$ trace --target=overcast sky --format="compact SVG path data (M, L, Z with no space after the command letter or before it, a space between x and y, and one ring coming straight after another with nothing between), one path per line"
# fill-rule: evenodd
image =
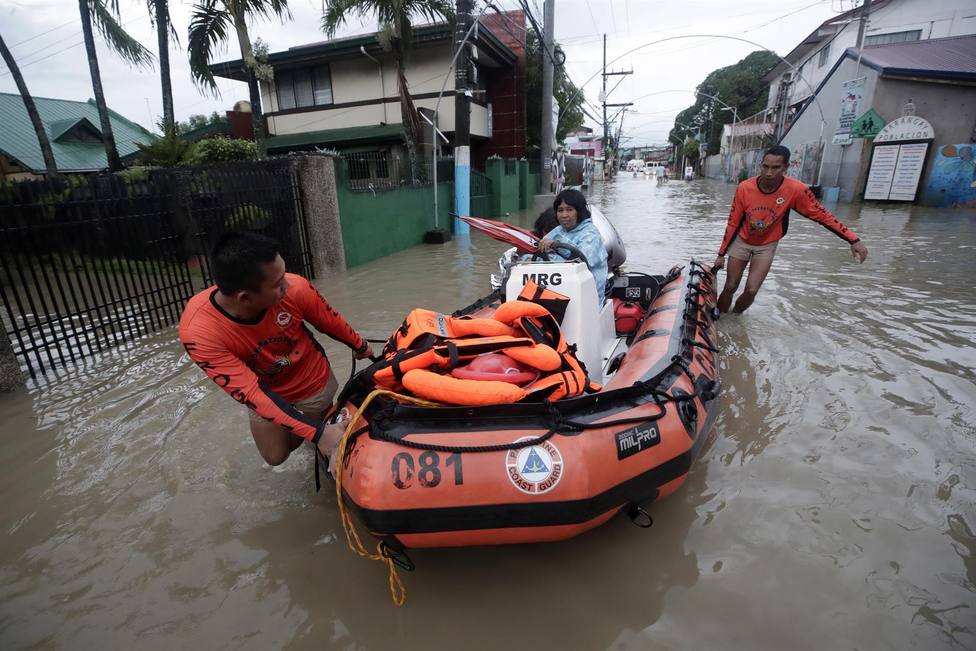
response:
M556 38L566 51L568 73L577 85L585 84L586 100L597 106L601 82L602 34L607 33L607 60L620 59L610 68L633 71L610 96L609 102L635 101L635 113L627 113L624 128L629 145L665 142L676 114L694 101L692 91L711 70L735 63L758 47L729 39L683 38L628 51L657 40L699 34L727 35L750 40L784 55L821 22L858 4L859 0L566 0L556 0ZM85 101L92 96L76 0L0 0L0 32L15 56L33 95ZM108 52L96 33L103 84L110 108L150 128L161 112L158 71L132 69ZM219 79L221 97L205 97L191 82L184 48L192 1L171 0L171 13L181 44L171 43L171 74L177 120L195 113L223 112L239 99L247 99L246 84ZM289 0L294 19L283 25L271 20L251 26L251 35L268 41L272 52L325 39L318 27L322 0ZM145 3L137 0L119 0L124 23L130 33L155 53L157 44ZM376 30L374 20L348 25L339 35L352 35ZM17 92L7 68L0 63L0 92ZM221 59L240 58L235 39L221 55ZM541 0L529 0L542 25ZM516 8L516 0L495 0L503 8Z

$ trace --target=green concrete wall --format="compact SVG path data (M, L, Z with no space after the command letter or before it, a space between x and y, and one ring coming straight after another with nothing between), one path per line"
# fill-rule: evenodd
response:
M493 214L504 219L507 213L518 212L520 203L519 176L517 166L510 173L506 173L506 161L499 158L491 158L486 161L486 174L492 180L493 204Z
M337 181L337 190L344 249L347 267L353 267L422 243L424 233L434 228L432 187L402 188L372 192L351 192L340 177ZM453 183L438 183L438 207L440 228L452 231L453 219L449 214L453 209L454 199Z

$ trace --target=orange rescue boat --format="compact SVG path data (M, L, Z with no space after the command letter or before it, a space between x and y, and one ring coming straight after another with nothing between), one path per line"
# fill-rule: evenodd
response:
M337 456L337 491L349 533L352 513L378 541L381 553L399 565L411 566L404 549L554 541L576 536L623 512L643 527L652 522L641 506L666 496L682 485L716 415L718 390L714 275L695 261L668 276L617 274L602 306L586 266L577 262L526 262L509 269L505 286L451 316L415 310L387 342L383 358L355 375L339 395L335 417L349 425ZM504 357L473 366L474 373L452 373L478 357L500 354ZM517 381L478 376L502 363L502 374L518 375ZM613 320L626 301L626 321Z

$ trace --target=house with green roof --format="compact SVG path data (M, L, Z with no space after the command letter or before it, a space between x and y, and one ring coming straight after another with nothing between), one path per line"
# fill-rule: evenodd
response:
M99 117L94 100L90 99L86 102L38 97L33 98L50 141L59 172L68 173L88 173L102 171L108 167L103 144ZM46 169L34 129L20 94L0 92L0 179L13 180L42 177L46 174ZM109 114L119 155L124 159L139 152L137 143L148 143L153 136L151 132L110 109Z

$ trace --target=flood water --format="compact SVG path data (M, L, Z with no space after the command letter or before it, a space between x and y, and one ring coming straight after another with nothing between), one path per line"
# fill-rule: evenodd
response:
M656 526L643 531L622 517L575 540L548 545L413 552L418 571L406 575L407 605L398 610L390 602L384 566L356 557L346 548L331 486L315 494L307 449L273 470L262 463L248 432L246 413L191 365L176 341L175 328L66 372L53 381L0 398L0 648L278 649L976 649L976 342L974 274L976 215L959 211L842 205L837 213L870 247L869 261L856 266L841 239L796 215L756 304L744 315L720 320L722 407L710 439L681 491L650 508ZM363 333L384 338L415 305L450 312L484 294L501 245L476 233L468 241L418 247L317 282L325 294ZM721 239L733 187L713 180L667 184L624 176L591 192L629 245L628 269L659 272L694 255L711 263ZM348 350L326 343L341 380L349 373Z

